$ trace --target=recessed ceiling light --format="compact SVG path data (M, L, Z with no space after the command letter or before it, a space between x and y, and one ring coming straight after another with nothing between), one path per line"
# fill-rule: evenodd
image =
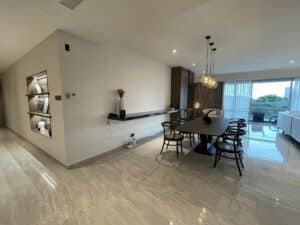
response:
M293 64L296 62L294 60L290 60L290 63Z
M194 63L191 65L194 67L197 65Z
M174 55L177 53L177 49L173 49L172 52Z

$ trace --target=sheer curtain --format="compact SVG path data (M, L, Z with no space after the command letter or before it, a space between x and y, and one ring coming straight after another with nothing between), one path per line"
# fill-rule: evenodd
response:
M300 79L295 79L292 84L291 95L291 111L294 112L300 112Z
M225 83L224 87L223 102L224 117L227 118L243 118L247 120L249 119L249 115L251 99L252 95L252 82L250 81L238 81L236 82L229 82Z

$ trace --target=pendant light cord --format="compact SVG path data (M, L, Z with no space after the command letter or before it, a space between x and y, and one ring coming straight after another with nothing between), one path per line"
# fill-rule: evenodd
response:
M209 43L210 49L210 60L208 61L210 61L209 65L210 63L210 68L209 75L212 76L212 68L213 64L212 66L213 60L213 52L212 48L214 45L214 43Z
M215 74L215 60L216 50L218 49L214 48L212 49L213 53L213 66L212 75L214 78Z
M207 36L205 37L207 41L207 50L206 54L207 52L206 57L206 67L205 74L207 77L208 73L208 69L209 65L208 66L209 62L209 41L211 38L211 36Z

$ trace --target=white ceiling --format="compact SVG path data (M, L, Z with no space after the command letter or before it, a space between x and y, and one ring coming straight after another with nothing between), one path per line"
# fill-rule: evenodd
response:
M187 67L199 73L203 70L205 55L205 35L211 34L216 42L218 50L217 55L217 73L226 73L248 71L267 70L281 68L300 67L300 28L298 24L300 20L300 0L294 0L143 0L84 0L73 12L59 4L59 0L1 0L0 15L0 72L2 72L10 65L44 39L56 29L63 29L80 37L94 42L113 41L119 42L142 53L171 66L179 65ZM171 52L174 47L179 52L174 56ZM296 60L294 64L288 63L292 59ZM195 68L191 67L193 63L197 64Z

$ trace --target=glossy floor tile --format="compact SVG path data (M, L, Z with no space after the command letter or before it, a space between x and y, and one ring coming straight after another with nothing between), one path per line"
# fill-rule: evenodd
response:
M299 147L287 138L278 133L274 127L262 126L249 126L249 137L245 139L245 169L243 178L239 178L234 161L223 159L216 169L212 168L214 158L195 153L185 148L185 155L178 160L174 151L170 150L159 156L162 140L158 138L144 144L133 150L122 149L90 161L75 169L70 170L65 168L37 149L5 129L0 129L0 225L131 225L200 225L300 225L300 152Z

